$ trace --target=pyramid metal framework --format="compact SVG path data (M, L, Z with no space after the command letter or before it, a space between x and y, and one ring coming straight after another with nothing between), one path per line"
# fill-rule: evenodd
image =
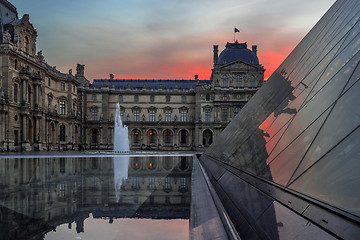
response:
M267 183L274 185L329 208L341 215L348 216L358 227L360 214L360 75L360 5L358 0L338 0L297 46L263 86L202 156L203 164L208 165L204 159L210 159L250 175ZM220 184L222 176L217 176L214 181Z

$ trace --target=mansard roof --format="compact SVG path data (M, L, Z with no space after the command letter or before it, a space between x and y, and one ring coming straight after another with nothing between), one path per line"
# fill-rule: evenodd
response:
M197 84L197 80L159 80L137 79L95 79L90 86L90 88L110 87L115 88L123 88L138 89L142 88L151 89L188 89L195 88ZM208 84L210 84L210 80L198 80L198 83L202 86Z

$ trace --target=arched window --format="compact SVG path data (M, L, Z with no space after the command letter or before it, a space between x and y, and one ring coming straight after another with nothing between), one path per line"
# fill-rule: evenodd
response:
M60 141L65 141L66 131L65 125L60 125Z
M171 130L167 129L164 131L164 143L167 144L172 144L172 139L173 135Z
M98 133L97 129L91 129L91 143L93 144L97 144L98 140L98 135L97 137Z
M139 158L137 157L136 156L133 160L132 164L132 168L136 170L140 168L141 164L141 162Z
M152 170L156 168L157 164L156 158L154 157L149 157L147 164L148 169L151 169Z
M187 134L188 135L186 130L181 130L180 133L180 144L182 145L186 145L187 143L187 136L188 138Z
M172 158L170 156L166 156L165 158L164 156L163 163L163 167L165 170L169 170L171 169L173 165Z
M156 144L156 131L151 129L150 131L149 129L148 136L148 140L149 144Z
M178 167L182 170L186 170L189 166L188 160L187 157L183 156L182 156L180 161L178 165Z
M207 147L211 145L212 143L212 134L211 130L207 129L208 130L204 130L203 135L203 146Z
M137 129L136 128L133 132L133 143L135 144L139 144L140 142L140 131Z

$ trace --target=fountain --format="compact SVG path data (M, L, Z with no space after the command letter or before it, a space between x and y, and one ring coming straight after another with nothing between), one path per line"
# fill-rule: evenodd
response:
M114 144L113 151L119 153L129 153L129 146L128 127L125 125L123 125L120 112L120 103L116 103L116 108L114 128ZM122 156L118 156L114 157L114 179L115 189L116 201L119 202L120 196L120 190L124 180L128 178L128 171L129 161L130 157L126 154Z
M125 125L123 125L120 112L120 105L118 102L116 105L115 121L114 128L114 146L113 148L115 152L129 152L129 146L128 127Z

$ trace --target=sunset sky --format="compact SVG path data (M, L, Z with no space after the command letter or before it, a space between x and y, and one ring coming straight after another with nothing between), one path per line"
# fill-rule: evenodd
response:
M75 72L77 62L85 65L85 75L90 80L109 77L109 73L113 73L116 78L177 79L193 79L194 74L198 74L200 79L209 79L213 62L213 45L218 45L221 52L227 41L233 41L234 25L241 31L235 36L239 42L247 42L250 49L252 45L258 45L259 62L266 68L265 77L266 80L297 44L333 4L335 0L223 0L133 0L129 1L115 0L94 1L90 0L9 0L17 7L20 19L24 13L30 14L30 20L38 32L37 50L42 49L46 62L65 73L71 68Z

